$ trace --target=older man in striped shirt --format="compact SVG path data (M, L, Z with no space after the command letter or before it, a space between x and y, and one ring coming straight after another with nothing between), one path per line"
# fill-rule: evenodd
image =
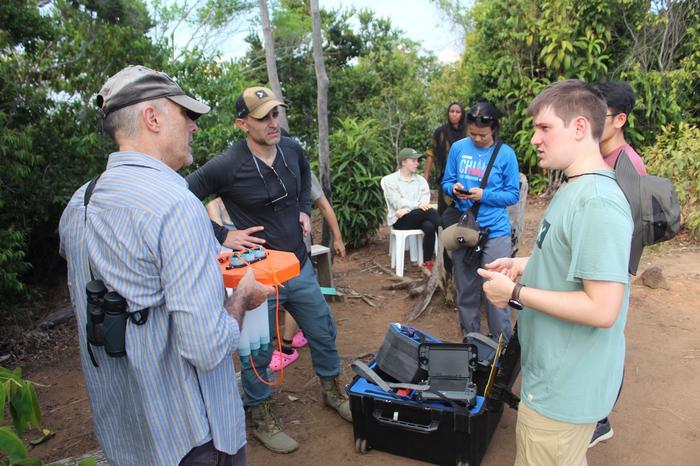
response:
M175 171L192 162L191 148L192 134L197 128L194 120L210 108L186 95L167 75L139 66L129 66L108 80L97 97L105 129L120 147L109 156L107 167L95 182L77 189L60 220L61 252L68 262L68 284L78 323L83 370L90 400L96 435L111 465L243 465L246 461L245 418L237 388L232 356L237 347L243 312L262 303L274 289L256 283L252 273L245 276L235 294L227 300L216 256L219 247L202 203L188 190L185 180ZM128 313L149 309L146 322L139 322L129 313L123 334L126 357L109 357L102 346L89 346L86 331L87 316L86 285L94 277L125 299Z

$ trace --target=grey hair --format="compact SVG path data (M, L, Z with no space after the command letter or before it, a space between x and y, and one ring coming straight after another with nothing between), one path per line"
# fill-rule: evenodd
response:
M154 107L160 112L167 112L167 107L165 104L165 98L158 99L141 102L123 108L110 113L103 121L103 129L116 143L118 138L124 138L128 139L136 136L140 127L140 116L141 112L145 106L150 105Z

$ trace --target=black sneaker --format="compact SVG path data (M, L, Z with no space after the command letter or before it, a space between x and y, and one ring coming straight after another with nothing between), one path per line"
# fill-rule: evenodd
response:
M588 448L591 448L600 442L613 438L614 432L607 418L603 421L599 421L596 426L590 443Z

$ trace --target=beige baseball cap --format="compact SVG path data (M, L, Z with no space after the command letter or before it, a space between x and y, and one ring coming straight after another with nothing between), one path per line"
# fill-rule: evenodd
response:
M179 85L166 74L151 69L141 65L132 65L123 69L108 79L99 92L96 98L96 103L100 110L102 118L119 109L142 102L165 97L186 109L193 120L210 111L210 107L186 95Z
M243 118L249 115L257 119L263 118L273 109L278 106L287 107L285 103L277 98L277 96L268 88L258 86L245 89L237 98L235 106L237 118Z

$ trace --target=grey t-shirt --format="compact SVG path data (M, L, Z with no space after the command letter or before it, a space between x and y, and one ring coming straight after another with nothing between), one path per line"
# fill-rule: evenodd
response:
M312 203L313 203L322 197L324 194L321 184L316 175L311 171L311 182L310 195ZM309 253L311 250L311 235L310 233L304 237L304 242Z
M324 193L320 182L316 176L312 171L311 173L311 189L310 193L311 201L314 202L324 196Z

